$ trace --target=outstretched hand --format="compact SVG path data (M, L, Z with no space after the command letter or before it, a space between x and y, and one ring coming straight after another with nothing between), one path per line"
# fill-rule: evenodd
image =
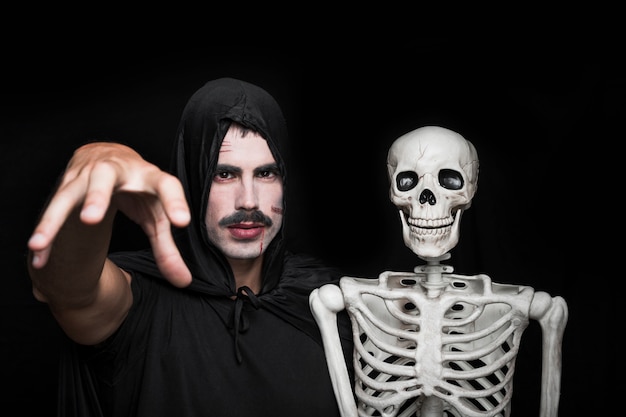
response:
M158 266L166 278L173 284L180 287L187 285L191 282L191 275L176 246L171 233L171 226L183 227L189 224L190 214L181 183L178 179L145 160L135 151L127 146L116 143L97 142L85 145L76 150L65 171L58 188L47 206L28 243L28 247L32 252L32 267L43 268L48 261L53 243L63 225L75 210L79 210L80 221L87 225L95 225L102 222L109 210L119 210L141 227L148 237Z

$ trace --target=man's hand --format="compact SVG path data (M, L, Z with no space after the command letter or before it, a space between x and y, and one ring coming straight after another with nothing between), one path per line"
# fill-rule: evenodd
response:
M43 268L48 261L53 242L64 224L75 209L80 209L80 221L87 225L95 225L103 220L108 210L120 210L143 229L149 239L157 263L162 273L172 284L181 287L191 283L191 274L181 257L171 234L170 226L183 227L189 224L190 214L182 186L178 179L146 161L133 149L121 144L99 142L85 145L76 150L66 169L58 188L46 208L28 243L28 247L33 252L32 263L33 268Z

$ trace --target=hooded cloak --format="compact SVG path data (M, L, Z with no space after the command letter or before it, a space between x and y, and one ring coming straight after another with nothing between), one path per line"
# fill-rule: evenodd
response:
M59 413L63 416L247 416L339 416L325 359L320 333L309 307L308 298L311 291L327 283L338 283L339 271L308 255L291 253L285 246L285 217L289 211L283 200L283 226L264 254L261 291L254 295L247 287L237 288L231 268L223 255L209 240L204 223L211 183L222 141L230 125L234 122L260 133L266 140L280 170L286 195L289 187L284 157L288 139L285 119L275 99L259 86L231 78L221 78L207 83L194 93L183 110L172 154L171 171L182 183L192 213L189 227L173 229L174 239L193 277L191 284L185 288L173 287L159 272L150 249L110 254L110 259L132 275L133 306L124 322L115 334L99 346L82 346L69 341L61 360ZM337 318L348 368L352 373L352 349L350 323L343 311Z

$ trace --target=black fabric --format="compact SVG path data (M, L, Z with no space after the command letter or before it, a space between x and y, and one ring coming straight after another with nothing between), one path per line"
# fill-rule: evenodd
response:
M260 294L255 295L246 287L236 288L232 272L224 257L208 240L204 225L204 219L212 175L222 141L232 121L260 132L267 141L282 172L286 193L288 183L282 151L287 139L286 124L279 106L265 90L243 81L225 78L209 82L194 94L183 111L174 150L171 169L182 180L192 212L190 227L174 230L175 240L193 276L192 284L185 288L175 288L162 277L149 250L111 254L110 259L132 274L133 306L121 328L102 345L93 347L81 346L68 341L68 349L62 357L59 412L61 416L267 416L340 416L326 365L320 333L309 308L308 298L311 291L326 283L338 283L340 272L309 256L289 252L284 245L284 226L265 253ZM343 311L338 319L345 357L352 358L350 321ZM352 360L347 359L348 368L352 373Z
M224 258L209 241L204 223L212 175L217 163L220 147L231 123L235 122L259 132L265 138L281 172L286 194L288 190L288 179L282 154L288 139L285 119L277 102L262 88L239 80L224 78L209 82L192 95L183 112L179 126L172 161L172 172L182 181L192 213L190 227L175 230L175 239L195 279L190 288L214 295L235 295L234 280ZM280 276L285 232L283 228L267 249L264 263L263 292L275 286ZM288 209L284 201L283 212L286 217Z

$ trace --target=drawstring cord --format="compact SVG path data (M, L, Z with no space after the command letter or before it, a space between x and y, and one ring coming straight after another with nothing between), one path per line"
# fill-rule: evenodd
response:
M234 329L234 340L236 357L238 362L242 363L242 357L239 345L239 337L240 333L244 333L248 329L249 325L248 319L242 314L244 303L248 299L254 308L259 309L261 302L251 289L247 286L243 286L238 288L234 307L232 321Z

